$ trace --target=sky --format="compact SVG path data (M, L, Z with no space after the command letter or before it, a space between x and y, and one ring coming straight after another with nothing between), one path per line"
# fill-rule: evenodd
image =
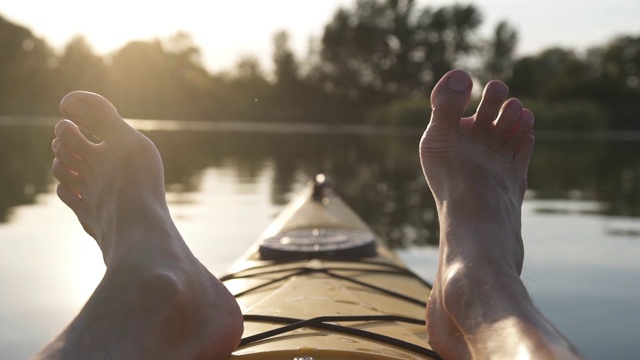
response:
M190 34L201 51L204 65L210 71L230 70L241 56L256 56L267 69L271 63L272 37L277 30L287 30L290 35L291 46L300 59L307 54L310 37L319 38L338 7L352 6L354 0L184 0L177 1L115 0L101 3L82 0L20 0L4 1L0 8L0 15L31 30L39 37L44 38L56 51L61 51L71 38L83 34L99 55L106 55L117 50L132 40L148 40L167 37L181 30ZM640 0L473 0L456 2L477 5L484 17L481 33L486 35L500 20L506 20L517 29L519 36L518 55L534 54L553 45L581 51L592 46L602 45L615 36L623 34L640 36ZM444 0L416 0L421 5L441 6L455 2Z

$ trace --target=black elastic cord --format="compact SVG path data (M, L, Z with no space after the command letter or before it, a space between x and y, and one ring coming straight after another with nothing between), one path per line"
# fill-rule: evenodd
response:
M271 338L275 336L305 327L311 327L341 333L358 336L367 339L377 341L411 351L437 359L442 359L439 355L432 350L415 344L394 338L360 329L354 328L328 323L329 322L383 321L392 321L410 323L414 324L425 325L425 321L423 320L393 315L372 315L350 316L322 316L306 320L276 316L256 315L248 314L243 316L245 321L268 322L289 324L284 326L247 337L242 339L239 346L243 346L252 343Z
M336 258L329 261L336 263L341 263L375 265L376 266L392 269L393 271L379 269L361 268L346 268L332 267L331 270L352 271L363 271L405 275L416 279L426 286L432 289L432 284L422 278L410 270L404 267L389 263L385 263L373 260L369 260L364 258L352 259L353 258L344 259ZM277 266L301 262L307 263L307 260L301 261L273 261L263 265L257 266L224 276L219 280L224 281L234 279L244 278L276 273L281 272L291 271L302 268L306 268L305 266L299 267L294 267L261 272L254 272L255 270L266 269ZM242 272L252 272L251 274L241 275Z
M383 293L396 298L421 306L426 306L426 302L421 300L386 289L372 284L367 283L344 276L336 274L331 271L335 269L320 269L306 268L293 269L288 270L296 272L288 274L276 279L268 281L264 283L235 294L233 296L237 298L272 284L283 281L291 277L311 273L323 273L331 277L337 278L341 280L357 284Z
M322 268L320 272L325 273L330 276L346 281L350 282L366 287L373 289L396 298L421 306L426 307L427 303L421 300L405 295L371 284L340 275L334 273L330 271Z
M233 279L240 279L286 272L290 273L245 290L234 295L236 298L270 285L290 278L294 276L312 273L323 273L329 276L360 285L383 293L396 298L421 306L426 306L426 302L409 296L405 295L371 284L357 280L341 275L334 273L334 271L361 271L402 275L406 276L410 276L419 280L430 288L430 285L413 273L403 268L392 265L390 267L397 271L391 271L378 269L346 268L321 268L297 267L267 271L242 275L238 273L228 275L221 278L222 282ZM376 265L382 265L386 266L391 264L383 264L373 263Z
M252 321L288 324L284 326L247 337L242 339L240 346L249 344L304 327L312 327L335 332L348 334L388 344L437 359L442 358L432 350L405 341L359 329L333 324L326 322L365 321L393 321L424 325L426 321L395 315L330 316L317 317L307 320L274 316L249 314L244 316L245 321ZM379 273L406 276L416 279L426 286L432 288L431 284L406 268L392 264L362 259L357 259L358 264L374 265L383 268L347 267L313 268L304 266L293 266L274 270L273 266L301 263L298 261L276 261L248 269L222 277L222 281L285 273L281 276L233 295L237 298L262 288L288 279L295 276L314 273L322 273L328 276L356 284L423 307L427 305L424 301L371 284L340 275L334 272L341 271ZM330 259L331 262L342 262L354 264L354 259Z

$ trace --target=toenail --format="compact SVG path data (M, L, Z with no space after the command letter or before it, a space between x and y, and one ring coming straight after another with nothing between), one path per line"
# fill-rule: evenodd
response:
M466 91L471 85L471 80L465 73L461 72L456 72L449 77L447 85L451 89L459 91Z
M496 81L493 85L493 91L498 95L504 99L508 95L509 91L509 89L505 83L499 82Z
M64 119L64 120L59 121L54 128L54 133L57 137L58 136L61 129L68 125L70 123L72 123L68 120Z
M88 108L87 104L82 100L78 98L73 98L63 103L63 108L66 114L73 117L78 117L82 116L87 113Z
M510 113L513 114L519 113L521 111L520 106L521 105L516 102L514 101L515 102L510 102L507 106L505 110Z
M61 120L55 125L54 129L54 133L56 136L59 135L60 130L65 126L65 124L66 120Z

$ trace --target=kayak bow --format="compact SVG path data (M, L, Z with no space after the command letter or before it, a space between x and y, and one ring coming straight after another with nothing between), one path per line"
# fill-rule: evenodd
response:
M318 175L315 181L290 203L262 234L255 245L231 268L231 273L221 279L234 295L243 310L245 331L241 344L229 359L295 359L299 360L364 359L441 359L429 347L425 330L424 313L431 286L408 269L404 263L383 244L364 221L325 183L323 175Z

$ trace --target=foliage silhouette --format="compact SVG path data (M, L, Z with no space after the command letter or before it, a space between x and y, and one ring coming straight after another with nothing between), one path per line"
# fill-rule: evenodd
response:
M167 38L131 42L109 55L97 56L87 40L80 36L73 38L59 55L51 50L45 41L34 36L30 30L0 17L0 115L57 115L57 102L68 91L81 89L102 93L111 99L125 117L134 118L193 120L238 120L264 122L305 122L330 123L369 122L405 126L424 123L425 115L411 107L423 99L440 75L460 64L477 64L473 70L480 83L496 77L508 82L514 95L537 101L541 108L547 106L558 108L581 102L606 112L601 119L607 125L598 129L640 129L640 102L640 36L620 36L603 45L582 53L563 48L552 48L520 59L513 56L519 34L507 22L499 22L489 39L483 39L477 32L482 20L481 12L472 5L459 4L436 7L418 5L414 0L357 0L350 6L338 9L307 58L302 60L290 49L287 31L276 32L273 39L273 74L266 73L255 58L240 59L236 68L218 73L209 73L202 63L199 49L188 33L178 33ZM545 127L578 130L582 127L567 128L565 124L548 122ZM396 114L395 119L381 119L379 114Z
M453 5L434 10L430 7L418 8L413 0L391 0L387 1L359 0L353 9L340 9L325 28L317 71L323 88L350 98L360 100L368 105L428 92L434 85L435 81L454 66L459 57L472 53L475 49L471 36L481 22L479 10L472 6Z

